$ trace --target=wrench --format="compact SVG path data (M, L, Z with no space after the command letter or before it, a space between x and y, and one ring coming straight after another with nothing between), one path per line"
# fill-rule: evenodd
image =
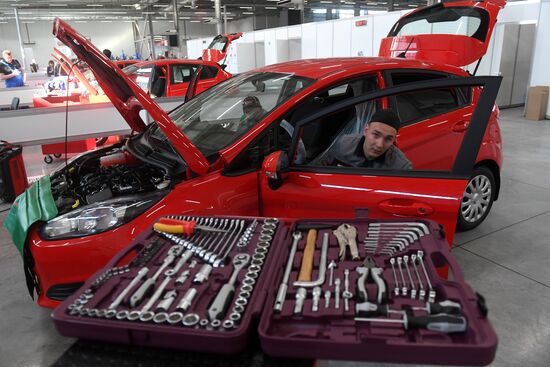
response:
M390 258L390 263L391 265L394 278L395 284L394 292L396 296L399 296L400 289L399 286L399 282L397 276L397 274L395 268L395 258L391 257L393 258Z
M424 273L427 283L429 291L428 298L428 302L433 303L435 302L436 293L434 289L433 291L432 285L423 261L423 256L424 252L422 251L417 251L417 257L420 263Z
M349 301L353 296L349 289L349 269L345 269L344 274L345 278L344 279L344 291L342 294L342 296L344 300L344 309L346 312L349 311Z
M210 306L207 312L207 314L210 320L221 320L227 312L228 307L235 291L235 283L239 273L250 261L250 255L243 253L241 254L237 254L233 259L233 265L234 269L227 283L223 285Z
M130 300L130 306L135 307L139 304L146 295L150 292L151 288L154 288L155 283L159 276L165 269L167 267L175 260L177 254L173 253L171 248L169 254L164 260L163 263L152 277L143 282L141 285L131 297ZM182 248L180 246L176 246L181 250Z
M402 257L405 265L406 271L411 284L411 298L414 299L416 298L416 293L417 293L415 285L412 277L411 274L408 263L409 261L409 256L406 255Z
M398 267L401 277L401 279L403 283L402 290L401 288L402 294L403 296L407 296L407 285L404 275L402 267L402 263L403 261L401 257L398 257L397 260Z
M139 283L143 277L147 274L149 270L147 267L142 267L136 276L130 283L117 297L111 304L108 308L109 309L116 309L120 303L121 303L124 298L131 290L131 289L135 287L135 285Z
M288 282L294 259L298 243L302 237L301 232L298 231L293 233L293 241L289 256L283 277L283 279L279 287L274 307L275 311L281 312L284 301L285 300L288 287Z
M416 254L412 254L411 257L411 262L413 265L414 270L416 274L417 280L418 278L419 290L419 299L423 300L425 296L425 292L422 280L421 279L416 263Z

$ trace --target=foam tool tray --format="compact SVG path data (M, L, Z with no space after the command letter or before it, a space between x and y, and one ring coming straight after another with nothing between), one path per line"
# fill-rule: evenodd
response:
M273 356L367 361L461 365L487 365L495 358L497 338L488 319L484 299L467 285L438 224L428 220L398 221L364 219L280 221L274 218L172 217L195 220L200 224L224 230L220 232L197 231L191 236L170 235L147 230L54 311L53 316L56 327L62 335L131 344L221 353L236 353L244 349L250 336L259 337L263 351ZM440 277L440 268L448 268L452 280ZM139 297L144 284L151 287Z

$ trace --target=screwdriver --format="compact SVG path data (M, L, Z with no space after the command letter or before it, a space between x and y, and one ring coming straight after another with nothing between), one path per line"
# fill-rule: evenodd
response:
M195 230L200 230L212 232L228 232L225 230L207 226L199 225L196 224L196 221L191 221L179 220L167 218L161 218L158 222L154 224L153 228L157 231L169 233L174 234L179 234L192 235Z
M392 319L368 318L356 317L355 320L358 321L377 322L384 323L402 323L405 330L419 329L425 329L449 334L450 333L465 332L467 328L467 321L463 316L439 314L440 315L431 315L412 317L404 313L402 320Z
M403 314L406 311L393 310L388 307L388 305L372 303L367 301L368 302L357 303L355 304L356 312L356 316L363 317L387 316L391 313ZM427 313L433 315L438 314L461 315L461 304L448 300L445 301L436 303L426 303L426 307L413 307L408 309L426 311Z
M412 310L422 310L427 312L427 313L432 315L437 314L445 314L460 315L461 311L461 306L459 303L448 300L436 303L431 303L427 302L425 307L413 307Z

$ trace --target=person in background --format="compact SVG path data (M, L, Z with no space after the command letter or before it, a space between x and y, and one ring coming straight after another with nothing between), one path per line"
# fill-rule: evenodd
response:
M55 73L55 64L53 60L49 60L48 65L46 71L48 77L50 77L54 75Z
M14 59L10 50L4 50L2 53L2 59L0 59L0 80L5 80L5 88L10 88L24 86L25 75L21 68L21 64L15 59Z
M112 59L112 53L109 49L105 49L102 51L104 55L108 57L110 59Z
M39 65L37 64L35 59L33 58L31 62L30 67L32 73L36 73L38 71L39 67Z

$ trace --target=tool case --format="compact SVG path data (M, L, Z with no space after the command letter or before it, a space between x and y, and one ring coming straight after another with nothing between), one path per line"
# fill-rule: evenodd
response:
M19 145L15 145L2 140L0 140L0 201L13 202L18 195L25 191L28 185L27 177L22 154L22 147Z
M55 309L52 315L56 328L62 335L110 342L228 354L237 353L244 349L250 337L259 338L262 350L271 356L367 361L461 365L487 365L495 358L497 338L488 318L484 300L466 284L460 268L451 253L440 226L429 220L400 221L359 218L351 220L279 220L274 218L169 216L178 220L192 220L207 227L189 236L169 234L147 230L92 277L76 292ZM448 267L452 280L441 278L437 269ZM147 281L156 284L138 300L141 289ZM446 306L450 302L459 308L438 310L437 306ZM226 232L208 232L208 228L218 228ZM286 288L283 280L288 273ZM423 322L432 317L428 326ZM450 319L452 325L442 325Z

